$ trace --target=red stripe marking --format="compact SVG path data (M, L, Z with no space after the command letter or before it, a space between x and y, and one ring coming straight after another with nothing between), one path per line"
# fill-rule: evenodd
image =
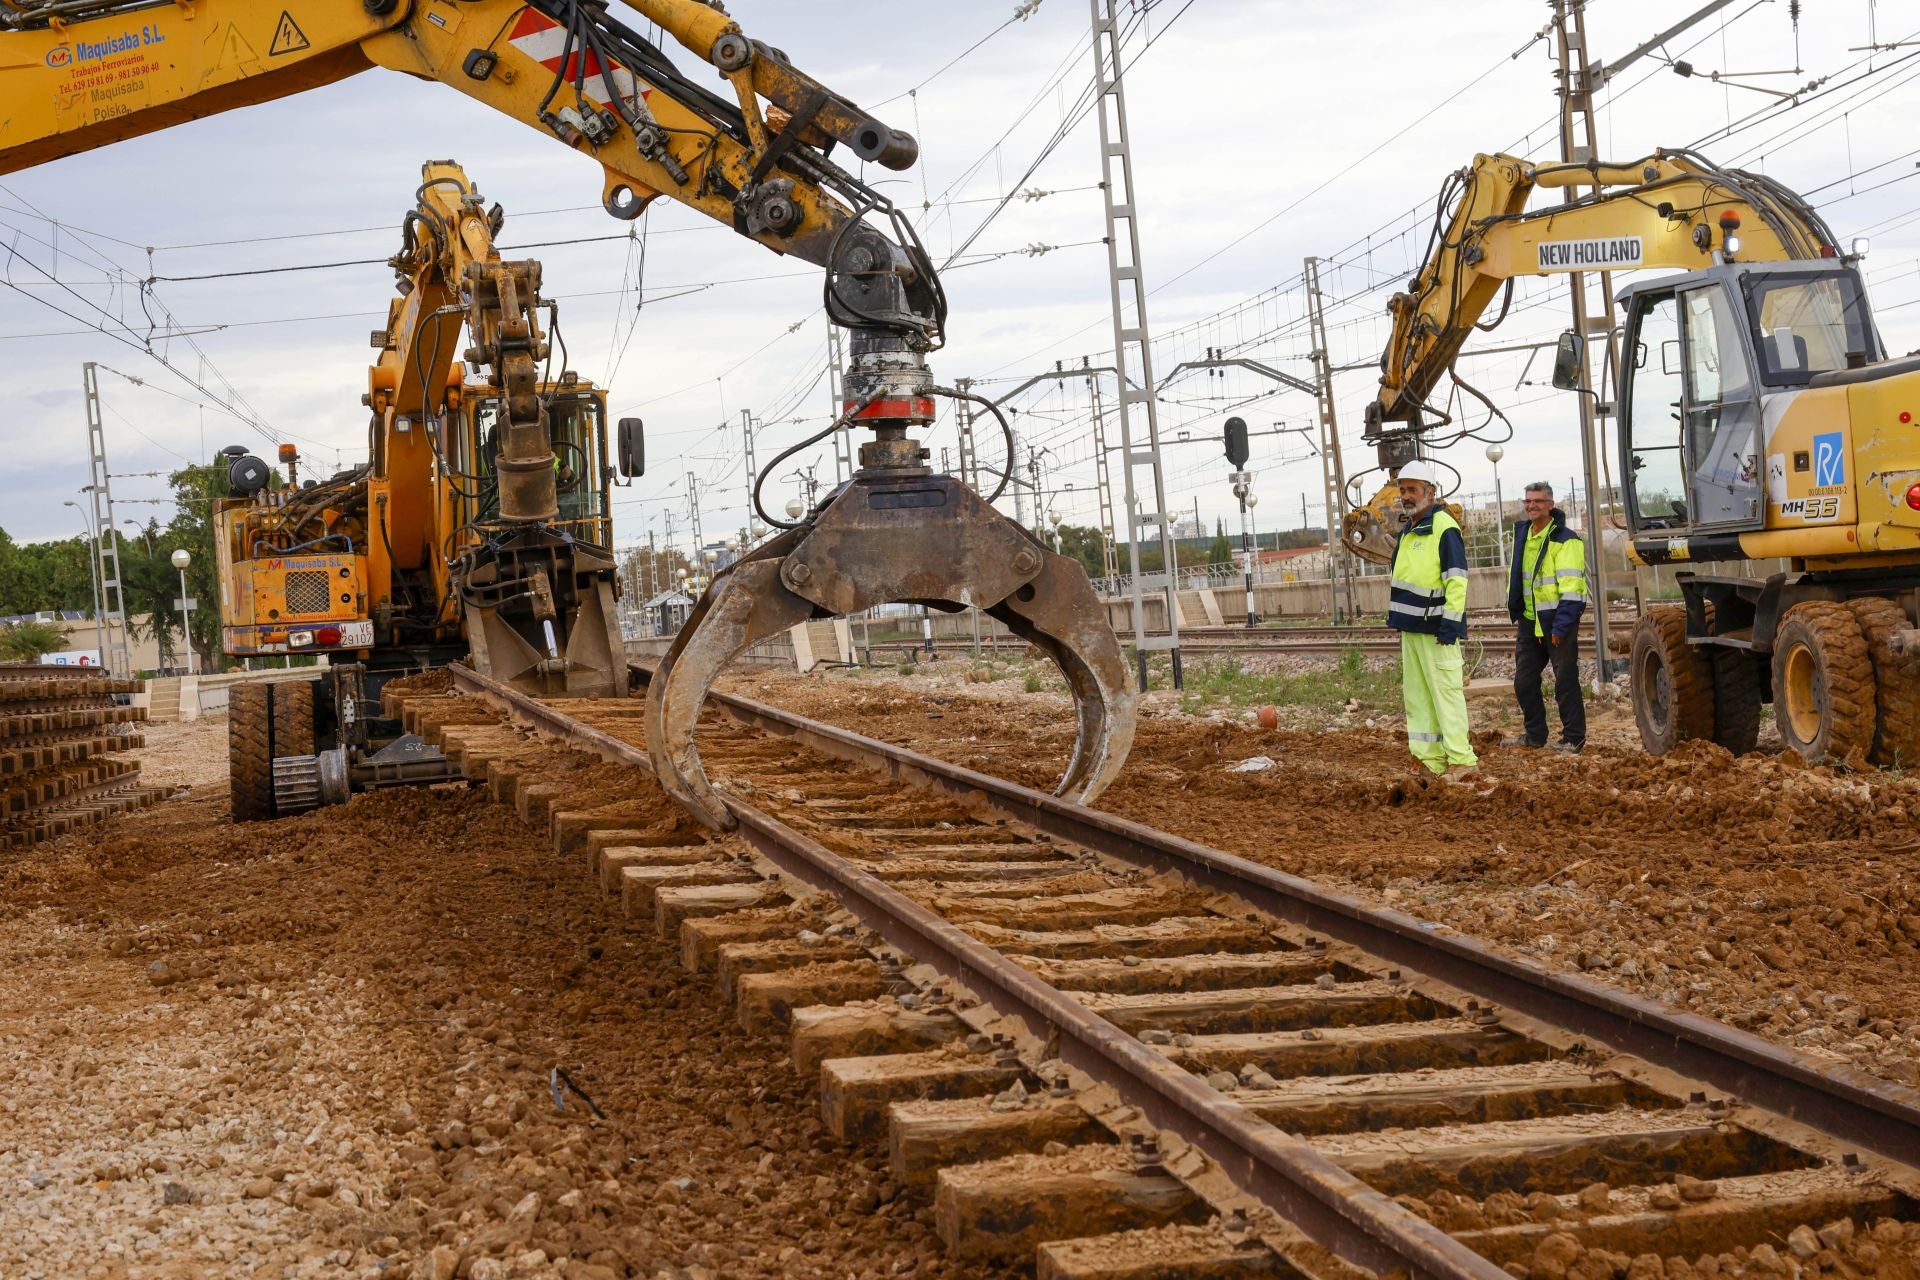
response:
M557 22L529 7L523 10L516 22L509 37L510 41L559 26Z
M935 415L932 398L915 398L910 400L877 400L858 411L854 416L859 420L878 418L907 418L931 421Z

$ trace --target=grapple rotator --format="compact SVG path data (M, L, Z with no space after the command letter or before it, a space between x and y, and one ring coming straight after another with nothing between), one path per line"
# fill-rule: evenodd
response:
M1122 650L1080 563L1056 553L961 482L927 467L928 452L911 433L934 422L936 397L965 394L934 385L924 357L936 341L943 304L923 258L901 252L870 226L853 223L847 244L834 254L827 295L830 315L852 329L843 418L875 432L860 448L856 474L798 524L768 519L784 531L714 577L654 674L648 693L647 744L663 787L704 824L722 831L736 822L705 773L692 733L713 680L747 647L806 621L848 615L893 601L953 612L976 606L1047 655L1061 669L1075 698L1076 744L1056 793L1074 802L1090 803L1109 785L1128 757L1135 729L1136 699Z

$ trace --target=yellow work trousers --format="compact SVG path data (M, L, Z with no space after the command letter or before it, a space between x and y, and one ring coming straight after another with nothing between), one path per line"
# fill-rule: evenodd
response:
M1470 742L1470 728L1464 693L1462 644L1441 645L1434 635L1402 632L1403 695L1409 747L1413 755L1435 773L1442 773L1449 765L1474 766L1478 763Z

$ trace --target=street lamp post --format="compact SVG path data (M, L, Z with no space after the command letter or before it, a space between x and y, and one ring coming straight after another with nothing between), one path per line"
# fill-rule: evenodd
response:
M1250 518L1249 497L1252 473L1244 471L1236 471L1231 474L1233 492L1238 500L1241 517L1244 591L1245 595L1246 627L1256 627L1258 620L1255 603L1253 575L1255 554L1252 542Z
M1263 582L1264 576L1260 558L1259 536L1254 516L1258 501L1257 495L1249 486L1245 499L1248 520L1253 529L1254 559L1253 573L1256 584Z
M103 666L106 658L106 645L104 633L102 590L99 578L99 543L90 514L86 508L71 500L66 500L63 505L76 508L82 516L89 542L90 585L93 603L97 651Z
M181 613L183 637L186 660L186 674L191 675L195 674L196 663L191 638L189 613L194 604L189 598L185 572L191 563L191 555L185 548L174 550L170 558L171 564L179 571L180 597L177 603Z
M1496 494L1496 540L1499 567L1505 568L1507 564L1506 557L1506 538L1504 505L1497 465L1504 456L1504 449L1499 443L1493 443L1486 446L1485 455L1493 465Z

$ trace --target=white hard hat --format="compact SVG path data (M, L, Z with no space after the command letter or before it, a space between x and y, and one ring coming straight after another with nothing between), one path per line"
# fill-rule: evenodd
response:
M1437 488L1439 483L1436 469L1431 463L1423 459L1415 459L1403 465L1395 477L1397 481L1422 481Z

